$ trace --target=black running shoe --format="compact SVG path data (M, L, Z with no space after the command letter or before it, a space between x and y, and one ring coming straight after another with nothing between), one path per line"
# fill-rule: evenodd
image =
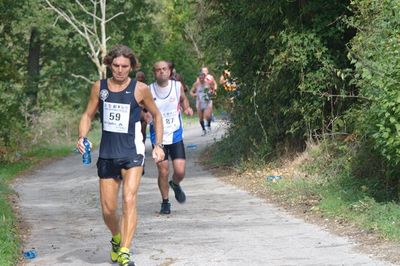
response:
M172 180L168 182L170 186L173 190L174 191L176 200L180 203L184 203L186 200L186 196L180 185L175 184Z
M162 204L161 202L161 207L160 214L170 214L171 212L170 208L171 204L168 202L163 202Z

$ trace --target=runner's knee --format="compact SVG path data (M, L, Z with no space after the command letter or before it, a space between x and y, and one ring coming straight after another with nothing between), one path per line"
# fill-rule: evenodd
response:
M133 207L136 206L136 202L137 194L135 193L125 193L123 196L123 203L124 209L128 208L128 209Z
M104 201L102 203L102 208L103 216L111 216L116 215L117 209L117 205L109 203L110 202Z
M174 179L179 180L183 179L185 175L185 169L179 169L175 170L173 175Z

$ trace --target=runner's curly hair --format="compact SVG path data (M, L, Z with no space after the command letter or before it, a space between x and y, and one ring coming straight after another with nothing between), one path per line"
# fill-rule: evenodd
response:
M124 45L119 44L119 45L114 46L108 53L105 57L103 63L109 67L110 67L113 61L116 57L122 56L127 58L130 60L132 69L137 70L140 66L140 62L139 62L137 57L136 56L130 48Z

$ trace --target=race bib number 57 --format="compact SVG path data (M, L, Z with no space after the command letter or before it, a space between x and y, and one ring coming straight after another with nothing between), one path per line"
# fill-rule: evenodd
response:
M113 103L103 102L103 129L106 131L120 133L128 133L129 120L130 114L130 104Z
M178 129L180 125L179 115L175 112L164 112L162 114L164 122L163 124L165 133L172 133Z

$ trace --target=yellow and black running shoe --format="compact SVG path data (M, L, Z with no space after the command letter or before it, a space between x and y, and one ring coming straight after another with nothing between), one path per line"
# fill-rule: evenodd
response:
M122 247L119 252L118 255L118 262L120 266L135 266L135 264L129 251L129 249Z
M120 248L120 243L119 243L115 241L113 240L115 239L111 239L110 244L111 242L112 247L110 253L111 261L115 263L115 261L116 263L119 255L119 253L118 255Z

